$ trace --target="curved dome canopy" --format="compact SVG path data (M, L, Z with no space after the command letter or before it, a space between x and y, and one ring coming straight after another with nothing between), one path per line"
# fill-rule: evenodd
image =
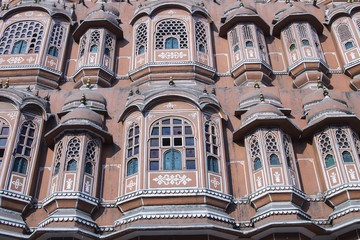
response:
M315 28L319 35L320 34L321 34L323 30L323 26L321 22L319 21L317 17L307 11L303 8L292 3L283 6L275 13L274 18L272 22L274 24L273 31L273 35L278 36L280 35L281 30L285 27L290 23L296 21L305 21L309 23Z
M61 123L68 123L66 122L76 123L84 121L89 121L99 126L102 126L103 122L102 119L99 114L87 108L83 105L82 105L63 116L60 122Z
M252 22L262 29L265 35L269 35L270 31L270 27L257 13L256 9L251 5L246 3L240 2L236 2L232 4L225 10L224 15L221 19L222 23L223 23L221 27L220 28L219 34L221 37L225 37L227 33L232 27L238 23Z
M341 5L331 8L327 9L325 12L325 20L324 24L329 25L337 18L341 16L351 16L353 12L360 9L360 3L356 3L355 2L351 3L341 3Z
M308 106L319 102L323 100L324 98L323 89L319 88L314 92L305 96L303 99L302 104L303 104L303 108L308 108ZM328 94L330 98L343 104L346 104L346 102L343 97L340 96L332 92L329 92Z
M123 32L119 24L120 21L119 16L119 11L114 7L108 4L101 3L103 4L96 4L94 7L90 8L86 18L85 18L74 32L73 35L75 41L78 42L81 36L90 28L99 27L108 29L111 32L116 35L117 39L123 39Z
M252 91L241 96L239 106L241 108L245 108L261 102L260 99L260 94L262 94L264 98L266 103L271 103L269 104L275 105L279 107L282 107L280 98L275 95L275 94L265 91L264 91L259 88L257 88L253 90Z
M328 96L323 99L323 100L316 104L312 106L307 117L307 122L310 123L319 119L320 118L324 117L326 115L344 115L353 114L349 110L346 105L335 100Z

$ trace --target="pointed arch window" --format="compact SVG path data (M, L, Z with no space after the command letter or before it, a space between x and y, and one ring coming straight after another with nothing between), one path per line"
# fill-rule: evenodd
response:
M166 39L165 42L165 49L175 49L179 48L179 46L178 39L177 39L173 37L170 37Z
M277 137L271 132L270 132L265 135L265 138L266 152L269 160L270 166L279 165L280 165L280 161L279 156L280 154L277 141Z
M148 36L147 38L148 32L147 26L145 23L141 23L138 27L136 31L135 41L136 55L139 55L144 54L147 48Z
M79 138L75 137L76 138L73 138L69 141L67 151L67 156L66 171L76 171L77 169L77 161L79 160L80 154L80 143L81 143Z
M60 163L62 155L63 147L63 143L61 142L59 142L56 149L55 160L54 164L55 166L53 176L54 174L54 176L58 174L60 169Z
M93 169L96 163L98 147L95 141L92 140L88 142L86 151L85 160L85 168L84 172L90 175L93 175Z
M48 54L55 57L58 57L59 51L62 45L62 41L64 37L64 27L59 24L54 24L50 37L49 45Z
M252 160L253 164L253 169L254 171L258 170L262 168L262 164L260 156L261 156L260 152L260 148L258 139L256 135L252 135L250 138L249 142L250 148L250 156Z
M195 24L196 42L197 50L204 53L207 53L207 48L208 50L207 43L207 32L204 23L200 21L196 22Z
M255 171L262 168L262 164L260 158L258 157L256 157L253 162L253 166L254 170Z
M208 167L208 171L215 172L215 173L219 173L218 159L212 156L208 156L207 161Z
M140 129L138 124L134 123L130 126L130 127L128 131L127 150L127 157L130 158L139 154L140 146L140 141L139 143L140 137Z

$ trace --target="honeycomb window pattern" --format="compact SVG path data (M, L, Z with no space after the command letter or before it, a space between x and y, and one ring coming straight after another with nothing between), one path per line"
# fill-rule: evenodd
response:
M96 159L97 146L95 142L93 141L89 141L87 146L86 157L85 156L86 161L85 166L85 173L87 173L91 175L93 174L93 166L95 165Z
M318 139L321 152L322 155L324 155L333 151L332 148L330 141L330 138L328 134L326 133L322 133L319 137L319 139Z
M338 145L340 149L350 149L350 143L348 139L347 133L343 130L345 129L338 128L340 129L337 129L335 133Z
M349 24L343 23L341 23L337 28L338 36L340 37L340 41L343 42L345 42L349 40L353 39L353 37L350 29L348 25Z
M91 31L90 39L90 43L93 44L99 44L100 40L100 32L98 31L93 31L92 33Z
M207 35L205 25L201 22L196 22L195 26L196 38L197 50L201 52L207 53L208 52Z
M156 38L155 45L155 49L165 49L165 40L170 37L174 37L178 39L179 43L180 49L187 49L188 47L188 37L185 24L179 20L166 20L161 22L157 25L155 37Z
M251 157L254 158L260 156L260 151L259 144L258 140L256 136L252 136L250 140L250 147Z
M146 52L147 48L147 33L148 35L147 25L144 23L143 23L139 25L136 32L135 44L136 46L136 55L139 55L145 52Z
M3 160L3 158L5 154L5 150L9 133L9 125L4 121L0 120L0 167Z
M80 139L78 138L73 138L69 141L68 145L67 158L78 158L80 155Z
M269 152L277 152L279 151L278 148L275 136L271 133L268 133L265 137L266 150Z
M63 147L63 143L61 142L59 142L58 146L57 146L55 158L54 167L55 165L53 175L57 175L59 173L61 157L62 157Z
M81 41L79 49L79 55L81 58L84 54L87 40L87 38L85 34L81 39Z
M0 54L31 53L39 53L41 45L43 39L44 29L43 25L41 23L33 21L21 21L12 24L6 28L0 41ZM20 42L23 42L21 50L13 52L13 50L16 45L14 45Z
M59 49L61 46L64 33L64 29L61 25L57 24L56 23L53 27L50 38L49 45L48 54L53 56L57 58L58 54Z

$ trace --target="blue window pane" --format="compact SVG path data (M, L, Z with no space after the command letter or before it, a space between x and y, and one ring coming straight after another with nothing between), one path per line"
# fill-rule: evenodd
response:
M162 135L170 135L171 133L171 128L169 127L162 127Z
M348 42L346 43L345 44L345 49L348 50L354 47L353 43L352 42Z
M155 171L159 170L159 162L157 161L150 161L150 169L151 171Z
M7 141L7 138L0 138L0 146L5 146Z
M143 54L145 51L145 47L143 45L139 47L138 51L138 55Z
M158 136L159 134L159 128L158 127L154 127L152 130L151 135L154 136Z
M181 156L181 152L172 148L164 153L164 170L180 170L182 169Z
M255 171L261 168L262 168L262 164L260 158L257 157L257 159L256 157L253 163L254 165L254 169Z
M325 164L327 168L335 165L334 157L333 156L329 154L329 156L328 154L325 158Z
M90 48L90 52L97 52L98 50L98 46L96 45L92 45Z
M57 163L55 167L54 174L55 175L57 175L59 172L60 167L60 163Z
M194 146L194 138L192 137L186 137L185 140L185 145L188 146Z
M15 42L15 43L12 50L11 54L19 54L24 53L26 52L27 42L23 40L22 40Z
M270 157L270 165L280 165L280 162L278 156L275 154L271 154Z
M92 175L93 167L92 163L91 162L87 162L85 166L85 173L87 173L91 175Z
M310 45L309 41L305 39L303 41L302 39L302 43L305 47L306 46Z
M253 42L251 41L247 41L246 43L246 47L253 47Z
M48 53L50 55L56 57L58 57L58 49L55 47L53 46L49 48Z
M67 163L67 167L66 170L69 171L76 171L77 169L77 161L73 159L72 159Z
M127 176L129 176L138 172L138 160L139 159L135 158L133 159L132 159L128 162L127 167Z
M208 162L207 160L208 166L208 171L213 171L211 172L219 173L218 160L214 157L210 156L207 158Z
M192 170L196 169L196 167L195 160L187 160L186 163L186 169L188 170Z
M109 48L105 48L104 53L105 55L110 56L110 49Z
M351 152L345 151L343 153L342 151L343 162L353 162L353 159L350 153Z
M172 37L168 38L165 41L165 49L175 49L179 48L178 45L178 40L176 38Z
M27 161L26 159L21 157L17 157L14 162L13 169L12 171L17 172L22 174L26 174L27 166Z

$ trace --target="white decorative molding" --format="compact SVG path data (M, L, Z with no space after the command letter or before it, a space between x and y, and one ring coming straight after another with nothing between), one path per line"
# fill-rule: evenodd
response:
M183 184L184 186L189 182L193 180L185 175L181 176L180 175L180 174L173 175L165 174L164 176L160 175L153 179L153 181L157 182L158 185L163 185L161 184L168 185L179 185Z
M131 181L127 184L126 188L128 188L131 192L133 189L133 187L137 185L136 182L132 181L134 180L129 180Z
M171 103L170 101L169 103L165 105L165 108L172 109L177 105Z
M10 112L12 113L8 113L7 115L7 117L8 115L11 120L15 120L17 116L17 112Z
M216 187L222 184L216 179L216 178L215 176L211 181L211 183L215 186L213 187L218 188Z
M18 64L23 62L25 60L21 57L12 57L8 59L7 62L11 64Z
M187 56L185 53L181 52L163 52L158 55L161 59L179 59L179 58L181 59Z

